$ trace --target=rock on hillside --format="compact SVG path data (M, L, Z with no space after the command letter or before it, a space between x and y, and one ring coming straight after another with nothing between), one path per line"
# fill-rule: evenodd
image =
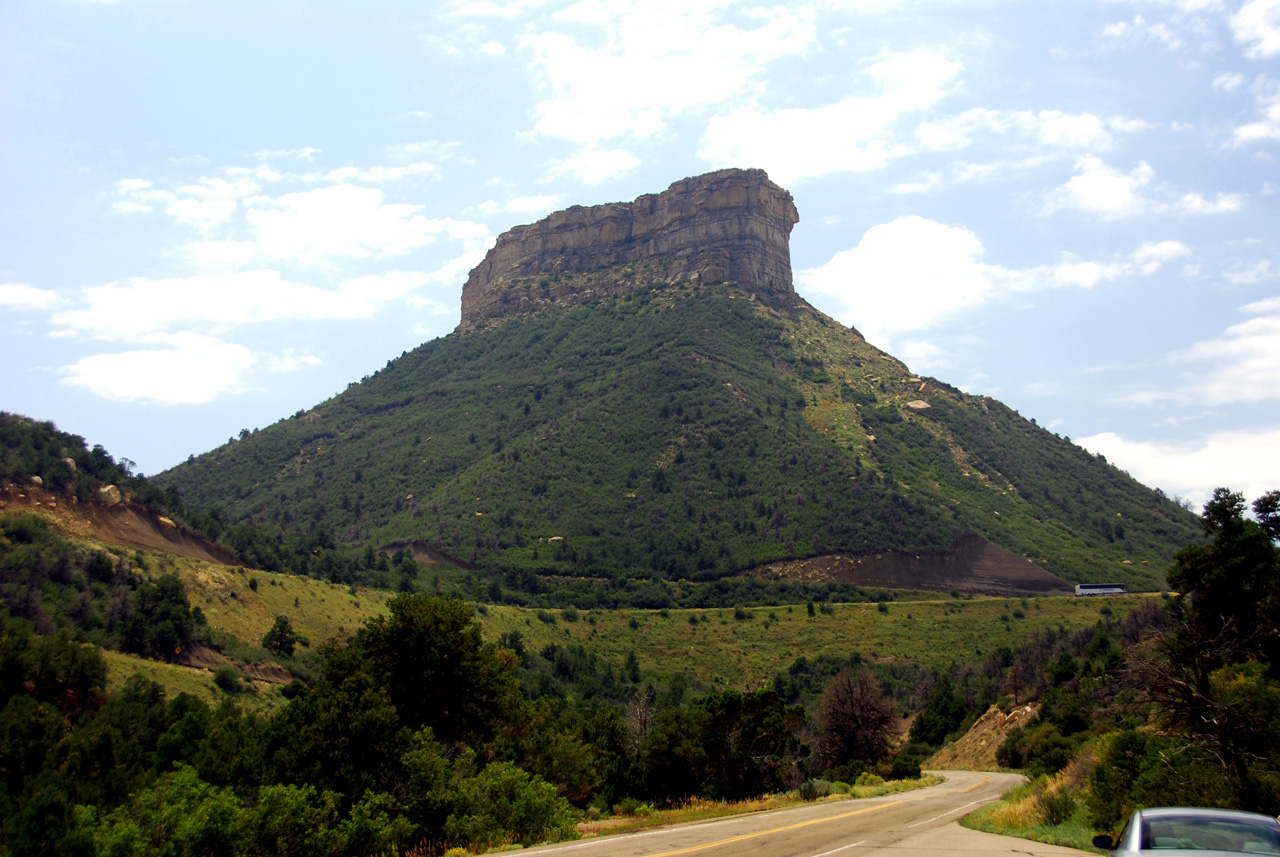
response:
M501 235L482 263L472 270L462 292L462 325L483 317L525 312L554 304L566 305L627 293L653 284L734 282L747 291L793 292L788 237L799 216L790 194L769 180L763 170L727 169L676 182L662 193L643 195L632 202L568 208L531 225L518 226Z

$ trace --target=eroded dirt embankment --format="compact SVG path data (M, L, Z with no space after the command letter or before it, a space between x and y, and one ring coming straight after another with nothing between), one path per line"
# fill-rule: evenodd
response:
M74 537L93 540L109 545L135 549L165 551L175 555L220 564L237 564L237 558L230 552L193 533L181 525L125 501L109 506L96 502L79 502L75 498L56 494L35 486L10 486L0 489L0 509L32 511L50 518L65 532Z
M769 564L758 571L762 576L818 582L852 583L866 588L915 589L946 591L953 588L970 593L1003 596L1072 594L1073 586L1023 557L999 547L976 535L964 537L952 551L912 553L889 551L869 555L839 554Z
M933 769L991 771L997 770L999 766L995 753L1013 729L1025 725L1036 716L1039 710L1039 703L1033 703L1015 707L1007 714L994 704L978 719L966 734L941 750L926 763L926 767Z

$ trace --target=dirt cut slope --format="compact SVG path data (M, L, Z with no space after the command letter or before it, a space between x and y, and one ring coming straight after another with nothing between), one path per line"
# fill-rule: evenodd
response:
M72 536L121 547L153 551L164 551L178 556L221 564L235 564L239 561L231 552L212 543L171 520L124 501L111 506L96 502L83 502L33 486L10 486L0 489L0 510L30 511L52 519L60 529Z
M925 767L932 769L992 771L999 767L996 757L996 751L1012 730L1029 722L1039 712L1039 705L1033 703L1017 707L1007 714L994 705L978 719L964 736L942 749L927 762Z
M853 583L868 588L947 590L955 588L965 592L1000 596L1069 594L1074 590L1070 584L1027 559L995 545L980 536L971 535L963 538L952 551L907 553L896 551L886 551L870 555L834 554L802 560L774 563L762 568L761 575L768 577L798 579L813 582L830 582Z

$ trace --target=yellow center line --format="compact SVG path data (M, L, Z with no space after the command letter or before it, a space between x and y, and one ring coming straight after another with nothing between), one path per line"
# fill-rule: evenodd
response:
M645 857L669 857L718 847L773 834L843 819L906 803L929 799L935 796L923 796L902 799L833 816L810 820L772 829L742 835L690 847L649 855ZM965 793L982 785L990 780L988 776L970 786L938 797L942 797Z

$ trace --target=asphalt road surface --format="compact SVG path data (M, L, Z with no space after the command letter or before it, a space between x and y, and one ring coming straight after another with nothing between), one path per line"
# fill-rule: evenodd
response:
M674 857L688 854L697 857L867 857L945 857L953 855L1083 855L1088 852L966 830L956 823L958 819L993 800L1023 778L1010 774L962 772L935 772L947 777L941 785L881 798L825 802L797 808L674 826L635 834L606 837L531 849L534 853L564 857Z

